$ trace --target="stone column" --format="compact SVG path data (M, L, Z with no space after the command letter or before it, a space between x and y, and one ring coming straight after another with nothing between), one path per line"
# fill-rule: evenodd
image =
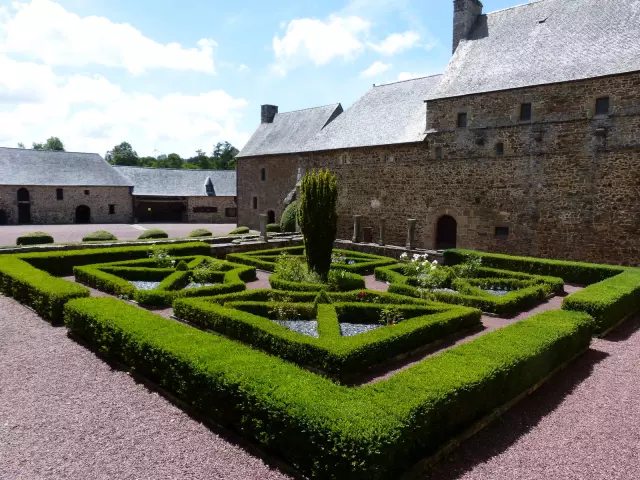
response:
M361 215L354 215L353 218L354 224L354 228L352 240L353 243L360 243L361 239L360 232L360 225Z
M259 215L260 223L260 240L264 242L268 242L267 229L267 214L261 214Z
M407 249L411 250L415 248L415 231L417 219L408 219L407 241L406 246Z
M386 220L384 219L379 219L379 236L378 243L381 247L385 245L384 234L385 236L385 226Z

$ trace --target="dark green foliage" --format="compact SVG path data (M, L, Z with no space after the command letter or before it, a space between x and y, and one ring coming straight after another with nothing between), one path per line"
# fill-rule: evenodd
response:
M640 311L640 270L630 270L611 278L591 285L584 289L565 298L562 309L579 311L587 313L595 319L598 333L602 333L628 316Z
M17 245L26 245L49 244L54 243L54 238L50 234L43 232L32 232L19 236L16 241Z
M248 227L237 227L237 228L233 230L228 234L231 235L245 235L250 233L250 231Z
M84 242L111 241L118 241L117 237L113 234L109 232L104 230L100 230L87 235L81 240Z
M213 236L213 234L210 230L204 229L196 229L189 233L188 237L192 238L203 237L209 237Z
M164 231L159 229L151 229L143 232L143 233L137 238L141 240L144 239L161 239L168 238L168 234Z
M327 294L326 290L322 289L317 295L314 300L314 303L316 306L320 304L328 304L332 303L328 295Z
M282 232L292 233L296 231L297 202L298 201L293 201L286 207L281 217L280 222L280 227Z
M63 142L57 137L49 137L45 142L41 143L33 142L32 147L35 150L42 150L59 151L64 152L65 150Z
M553 371L589 346L593 322L587 315L578 312L556 311L545 312L434 356L386 380L358 388L345 387L279 359L220 336L212 335L112 299L91 298L69 302L65 309L65 322L73 334L110 359L127 365L177 396L205 415L253 440L269 451L281 456L308 477L376 480L399 477L401 472L418 460L432 453L445 441L542 380Z
M267 232L272 233L279 233L281 232L281 228L279 224L268 224L266 228L267 228Z
M180 260L177 264L176 267L176 271L187 271L188 269L188 265L186 264L184 260Z
M307 173L303 178L300 187L300 203L298 211L298 219L305 243L305 255L309 268L326 281L331 265L331 256L337 232L337 215L336 206L338 193L336 176L328 170Z
M357 274L346 272L342 272L341 276L335 280L331 278L333 272L330 272L328 283L315 283L295 282L284 280L277 274L272 274L269 278L269 282L273 289L296 291L319 291L323 290L336 291L348 291L365 288L365 281L363 277Z
M0 293L13 298L19 302L32 308L42 317L56 324L61 323L63 306L70 299L89 296L89 291L85 288L72 282L56 278L22 260L16 255L0 255Z

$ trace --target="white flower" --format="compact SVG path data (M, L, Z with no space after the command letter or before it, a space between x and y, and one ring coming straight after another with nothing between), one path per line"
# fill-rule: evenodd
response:
M430 265L429 264L429 262L427 261L425 261L421 264L424 266Z
M433 265L437 265L438 264L437 260L434 260L432 263Z
M436 265L432 265L431 268L432 271L437 269L437 266Z
M413 261L416 261L420 259L420 255L416 254L414 254L413 257Z
M407 253L403 253L402 255L401 253L400 259L402 260L406 260L408 257Z

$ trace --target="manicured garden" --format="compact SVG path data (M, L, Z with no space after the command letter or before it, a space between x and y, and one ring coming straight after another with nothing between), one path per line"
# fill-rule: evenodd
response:
M225 261L211 257L211 246L200 241L157 248L128 247L0 255L0 292L36 310L44 319L65 324L71 335L112 361L130 368L208 417L282 459L306 476L322 478L379 479L396 477L493 412L531 390L589 348L592 335L602 333L640 310L640 269L452 250L446 251L444 266L423 257L396 259L334 249L336 183L330 172L313 172L303 179L297 213L306 246L229 255ZM565 298L562 309L541 313L432 356L392 376L364 386L350 387L344 381L371 368L480 327L482 311L505 316L528 310L550 295L563 294L565 281L587 287ZM246 282L254 280L257 268L271 272L271 289L246 290ZM133 300L144 306L173 306L175 316L189 324L162 317L124 300ZM365 289L363 276L375 272L376 278L390 282L389 294ZM95 298L81 283L111 294L115 298ZM74 275L79 284L60 278Z

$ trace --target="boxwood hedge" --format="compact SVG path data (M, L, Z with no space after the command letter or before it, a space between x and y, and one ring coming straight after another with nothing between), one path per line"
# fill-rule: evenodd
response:
M31 233L23 234L17 238L16 243L18 245L26 245L50 244L54 243L54 238L50 234L43 232L33 232Z
M313 283L295 282L284 280L277 274L270 275L269 282L273 289L291 291L314 291L327 290L350 291L365 288L365 280L361 275L345 272L337 281L337 284L332 286L321 283Z
M91 298L74 300L65 305L65 322L72 333L112 360L125 364L174 394L201 412L283 458L305 475L323 478L378 479L393 478L417 460L432 453L444 442L481 418L538 383L560 366L588 348L594 321L585 313L566 311L545 312L434 356L385 380L364 387L350 388L339 385L287 362L234 341L169 320L114 299Z

